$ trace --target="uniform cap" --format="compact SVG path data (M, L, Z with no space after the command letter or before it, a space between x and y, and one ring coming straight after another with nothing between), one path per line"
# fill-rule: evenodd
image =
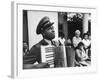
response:
M39 23L37 27L36 32L37 34L41 34L41 32L45 30L54 24L54 22L50 22L50 18L46 16L42 18Z

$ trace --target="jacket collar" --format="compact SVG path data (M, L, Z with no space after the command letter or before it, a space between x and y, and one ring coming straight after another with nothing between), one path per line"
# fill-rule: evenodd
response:
M49 43L44 39L40 41L40 44L43 45L49 45Z

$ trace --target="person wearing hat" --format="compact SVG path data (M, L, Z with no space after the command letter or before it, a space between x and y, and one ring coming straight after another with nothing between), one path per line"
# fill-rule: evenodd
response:
M49 45L53 45L52 40L53 39L55 38L55 32L53 26L54 22L50 22L50 18L46 16L42 18L37 26L36 32L39 36L41 34L43 38L40 42L35 45L33 45L29 52L29 54L26 54L23 59L23 64L24 64L23 68L25 69L38 68L45 68L50 66L46 63L42 63L41 60L41 49L40 48L43 44L44 46ZM34 65L37 61L38 65Z
M78 30L76 30L75 33L75 35L72 40L73 46L75 49L78 45L82 40L80 36L81 32Z

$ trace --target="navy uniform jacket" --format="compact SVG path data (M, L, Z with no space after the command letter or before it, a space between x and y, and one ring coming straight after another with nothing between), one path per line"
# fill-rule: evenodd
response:
M48 45L48 44L44 39L42 40L31 48L28 55L27 53L23 58L23 63L26 64L33 64L37 61L39 63L41 63L41 50L40 49L41 45Z
M26 64L33 64L37 61L40 65L41 61L41 50L40 49L41 45L49 45L44 39L42 40L31 48L28 55L27 53L23 58L23 63ZM60 47L56 47L55 52L55 60L54 61L55 67L62 67L63 65L62 59L63 61L62 53ZM53 45L55 45L54 43Z

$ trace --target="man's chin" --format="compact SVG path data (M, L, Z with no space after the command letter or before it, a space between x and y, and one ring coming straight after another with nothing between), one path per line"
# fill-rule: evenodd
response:
M52 39L56 38L55 37L55 36L51 38Z
M55 37L50 37L49 40L52 40L56 37L54 36Z
M54 39L55 37L55 35L54 34L50 35L51 34L47 35L43 38L50 40Z

